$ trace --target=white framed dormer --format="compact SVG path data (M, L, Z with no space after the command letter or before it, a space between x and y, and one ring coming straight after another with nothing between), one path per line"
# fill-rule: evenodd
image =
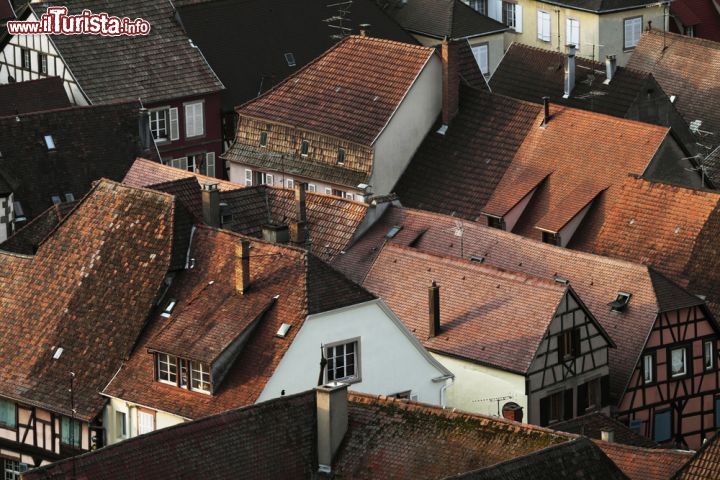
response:
M149 109L149 125L154 140L156 144L160 144L172 141L179 140L179 132L178 109L167 106Z

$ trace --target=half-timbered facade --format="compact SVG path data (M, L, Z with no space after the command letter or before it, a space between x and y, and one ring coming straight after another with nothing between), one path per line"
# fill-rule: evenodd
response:
M707 438L713 436L720 424L720 371L718 367L718 326L703 300L678 290L680 305L671 305L659 313L618 407L619 418L642 434L662 444L670 444L685 448L698 449ZM655 273L658 282L666 281L659 274Z
M417 338L445 366L455 374L455 382L447 392L447 405L465 410L506 417L519 421L545 425L568 419L608 405L608 350L615 345L572 288L565 284L484 266L472 261L429 255L405 247L385 246L375 260L363 285L388 303Z
M131 99L140 101L147 110L150 129L164 164L215 177L226 177L224 168L218 164L222 146L220 94L223 86L198 50L182 31L170 2L118 1L70 1L64 3L72 14L86 8L94 12L106 12L122 17L143 18L151 22L151 33L146 36L101 37L93 35L6 35L0 41L0 84L26 81L54 76L62 78L67 96L74 105L93 105ZM19 19L34 21L42 17L48 4L32 3L19 12ZM161 66L154 62L161 54L165 59ZM94 55L86 54L91 49Z

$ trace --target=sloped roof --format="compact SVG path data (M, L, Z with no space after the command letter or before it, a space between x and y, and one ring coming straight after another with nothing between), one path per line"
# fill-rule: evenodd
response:
M461 358L508 371L523 374L527 371L550 324L568 289L550 280L536 278L520 273L512 273L454 258L429 255L413 249L389 244L382 249L362 285L384 300L425 347L432 351ZM441 331L437 336L428 339L428 287L435 280L440 287L440 313Z
M614 463L632 480L647 480L670 479L691 457L693 452L667 449L651 449L598 441L594 441Z
M649 268L649 272L658 301L659 311L663 313L681 309L704 305L705 301L699 297L690 293L659 272L655 271L653 268Z
M148 187L155 185L163 184L181 179L196 178L198 182L207 183L217 183L219 191L228 191L242 188L242 185L192 172L162 164L152 160L143 158L136 158L122 180L123 184L140 187Z
M585 436L593 439L600 440L602 435L602 430L612 430L614 435L614 441L620 444L649 448L656 448L658 444L630 429L627 425L600 412L593 412L578 417L553 424L555 430L572 433Z
M720 41L720 14L716 8L712 0L676 0L670 4L670 13L679 18L683 26L693 26L693 36L714 41ZM675 23L671 22L671 26Z
M706 442L678 472L673 476L673 480L712 480L720 478L720 435L716 434Z
M14 10L12 4L9 0L0 0L0 20L11 19L15 17Z
M542 103L542 97L546 96L550 97L551 102L619 117L625 117L631 105L642 92L642 88L651 74L619 67L609 84L605 84L606 76L605 64L576 56L575 84L570 98L564 99L564 70L567 54L513 42L506 52L490 80L490 86L493 92L536 103Z
M239 107L236 112L240 115L297 126L307 130L329 135L364 145L372 145L390 119L433 54L434 49L370 37L348 36L283 82L261 96Z
M674 105L688 124L700 120L700 130L711 132L715 135L701 137L701 143L715 145L719 144L720 126L720 96L716 93L719 87L720 71L720 43L671 33L664 33L656 30L644 31L628 63L628 68L650 72L669 96L677 96Z
M562 6L574 9L598 13L605 13L631 9L642 8L646 5L657 3L651 0L542 0L543 3Z
M54 205L41 214L37 216L13 234L4 242L0 244L0 250L8 252L30 255L34 254L39 246L45 239L57 226L61 221L77 204L76 200L75 202L65 202L60 204Z
M579 188L583 190L576 193L584 198L590 198L601 190L605 190L595 201L593 207L586 218L583 234L592 237L604 217L605 209L615 203L619 197L620 187L629 173L642 174L655 155L668 133L666 128L561 106L551 106L549 123L540 128L541 116L536 120L535 127L531 128L484 209L485 214L502 217L506 212L495 208L498 198L504 198L514 205L528 193L516 181L530 171L542 170L552 172L537 191L512 230L521 235L539 239L541 235L536 228L542 218L549 214L565 218L576 211L576 204L565 202L568 192Z
M371 228L343 255L338 257L332 264L356 281L362 282L381 251L384 243L406 245L432 254L462 256L467 264L471 256L481 257L485 264L511 271L518 271L552 281L556 276L567 280L618 347L609 351L611 391L615 398L622 394L660 309L658 298L647 266L557 247L469 221L460 221L454 217L411 209L391 207L377 223ZM619 292L631 293L632 297L624 312L612 312L608 304L615 300ZM403 227L393 240L387 240L385 236L393 225ZM460 227L463 233L462 242L456 233Z
M251 239L250 260L250 287L242 296L235 289L236 248L244 237L233 233L202 226L195 231L190 254L194 260L194 267L178 274L165 298L178 300L170 317L163 317L159 311L151 320L137 349L102 393L192 419L255 403L308 315L372 300L373 296L304 250ZM229 339L224 336L238 336L268 305L275 296L279 296L258 322L247 342L220 385L215 385L212 396L185 390L155 381L153 356L147 350L162 350L175 355L211 355L214 359ZM283 322L292 326L285 338L276 338L276 333ZM200 337L190 344L187 333L196 331Z
M140 155L154 156L153 150L143 151L138 123L139 104L134 102L88 107L78 107L0 118L0 178L4 178L15 195L15 200L20 201L25 214L29 219L40 214L53 205L52 196L58 196L65 202L65 193L71 193L78 200L91 188L91 182L103 177L117 181L121 180L132 164L134 158ZM56 149L50 152L43 137L51 135Z
M173 197L157 192L125 186L102 179L42 243L34 257L0 252L0 352L4 367L0 375L0 395L71 416L68 388L71 371L75 372L74 402L77 417L87 421L100 413L105 401L98 393L113 376L136 342L165 276L172 264L177 209ZM60 347L64 349L57 359L53 358Z
M65 0L62 5L67 7L70 14L79 14L84 8L96 12L103 12L120 17L143 18L152 24L150 34L143 36L53 35L52 40L85 94L93 104L140 98L145 103L206 94L218 92L224 88L197 48L192 45L182 27L175 19L175 13L171 2L150 2L143 0ZM39 16L45 12L48 4L31 4L31 9Z
M522 457L510 460L474 471L450 477L448 479L461 480L525 480L531 478L535 480L555 480L559 478L576 478L580 476L585 479L592 480L611 479L624 480L628 478L593 442L586 438L581 437L570 441L556 445L550 446Z
M389 15L405 29L414 33L435 38L453 40L481 36L494 33L499 33L510 29L506 25L476 11L460 0L410 0L406 1L378 0L378 2Z
M437 133L440 122L429 132L394 189L403 205L449 214L455 214L464 218L477 219L511 163L513 158L531 129L540 125L541 106L461 86L459 112L444 135Z
M37 112L70 107L70 102L64 88L62 79L58 77L50 77L50 78L0 85L0 117ZM0 0L0 9L3 1ZM0 20L2 15L0 11Z

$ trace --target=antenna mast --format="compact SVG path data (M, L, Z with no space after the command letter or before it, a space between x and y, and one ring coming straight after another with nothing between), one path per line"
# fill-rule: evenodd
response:
M337 14L323 20L335 32L330 35L331 39L338 41L352 34L351 20L350 16L353 0L346 0L326 5L329 8L333 8L337 7Z

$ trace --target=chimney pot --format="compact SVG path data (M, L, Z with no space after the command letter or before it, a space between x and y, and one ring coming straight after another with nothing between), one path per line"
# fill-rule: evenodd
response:
M203 183L201 188L203 219L206 224L212 227L219 228L220 226L220 194L217 183Z
M567 59L565 69L565 77L564 94L563 98L569 98L575 85L576 61L576 46L573 44L569 44L566 46L567 50Z
M606 428L608 429L602 429L601 432L601 440L609 443L614 443L614 430L610 428Z
M543 101L543 109L544 113L543 126L547 125L549 123L550 117L550 98L546 96L542 97Z
M348 425L348 401L347 396L348 384L332 382L316 388L318 455L319 472L324 473L331 473L333 459L347 431Z
M609 83L613 78L617 68L616 57L615 55L608 55L606 58L606 82Z
M360 36L366 37L371 28L371 24L365 23L359 25L359 32Z
M440 333L440 288L434 280L429 288L429 338L432 338L436 336Z
M240 294L244 294L249 289L250 283L250 256L249 254L250 244L249 240L241 240L240 245L236 245L236 254L235 275L236 289Z
M441 45L442 75L442 120L444 125L449 125L457 113L459 108L459 89L460 85L458 44L454 42L449 42L446 38Z

